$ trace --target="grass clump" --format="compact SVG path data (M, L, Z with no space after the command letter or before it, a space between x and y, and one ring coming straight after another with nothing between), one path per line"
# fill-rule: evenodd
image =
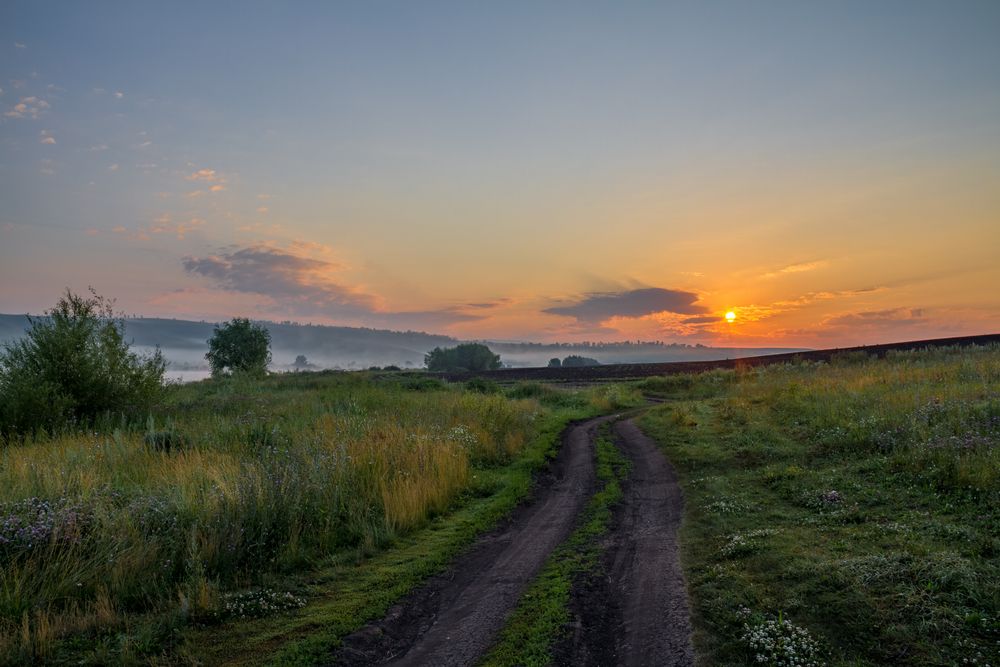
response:
M729 372L726 380L693 375L692 384L641 417L641 426L660 441L680 474L687 502L682 534L683 560L692 596L696 648L704 664L781 663L791 646L803 660L834 665L885 665L990 664L1000 640L1000 513L1000 347L992 346L893 353L885 359L856 355L827 364L803 363Z

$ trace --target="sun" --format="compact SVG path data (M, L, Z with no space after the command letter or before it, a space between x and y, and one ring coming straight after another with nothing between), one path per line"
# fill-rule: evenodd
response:
M736 313L733 311L729 311L727 312L726 312L724 318L725 316L726 321L730 323L734 322L736 318Z

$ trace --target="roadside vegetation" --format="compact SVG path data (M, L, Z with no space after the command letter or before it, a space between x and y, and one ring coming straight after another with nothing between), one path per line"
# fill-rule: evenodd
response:
M124 321L114 313L113 302L92 292L88 298L68 292L42 317L32 318L26 335L0 349L0 446L30 435L70 430L111 420L134 419L144 414L162 397L165 361L158 351L151 355L141 356L130 351L124 332Z
M659 439L680 475L686 498L686 520L682 530L683 562L692 596L696 646L701 664L996 665L1000 640L1000 348L993 346L890 354L884 361L857 354L833 359L832 363L792 365L647 379L640 387L667 400L642 418L642 428Z
M170 656L170 660L196 662L226 646L228 656L247 646L293 665L328 652L344 634L375 617L516 505L530 488L531 474L547 460L566 421L639 400L637 392L612 385L584 392L563 392L528 383L497 391L471 391L414 373L300 373L263 377L238 375L169 388L144 416L108 410L100 420L64 423L58 428L27 433L0 449L0 663L108 664Z

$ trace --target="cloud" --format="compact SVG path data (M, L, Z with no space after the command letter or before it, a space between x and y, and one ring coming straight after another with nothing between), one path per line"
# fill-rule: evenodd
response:
M186 177L187 180L196 181L215 182L213 181L222 180L222 177L215 170L211 169L203 168L192 173Z
M221 253L200 257L190 256L183 258L183 267L187 273L205 278L226 291L263 297L264 306L273 313L277 312L302 316L322 316L377 326L413 328L433 328L483 318L458 307L412 311L393 311L382 308L380 299L358 287L345 284L341 276L346 267L332 259L333 249L314 243L294 243L282 248L274 244L257 243L240 247L232 247Z
M620 292L590 293L581 299L568 305L550 307L542 311L546 313L571 317L582 323L595 324L616 317L637 318L661 312L668 312L693 315L707 312L706 308L696 303L698 295L692 292L659 288L641 288Z
M108 169L113 172L118 171L120 167L119 164L115 163L109 166Z
M769 279L779 277L784 275L811 271L823 268L829 265L829 260L819 260L815 261L792 264L773 271L762 274L761 278Z
M688 317L681 320L681 323L686 324L704 324L721 322L721 318L714 316L697 316L695 317Z
M154 220L148 231L155 234L166 233L174 234L178 239L183 240L186 234L202 227L207 223L204 219L196 217L180 221L173 221L169 214L164 214Z
M197 170L186 176L186 180L202 183L209 184L208 191L214 193L226 190L227 178L222 174L213 169L203 168ZM187 197L197 197L207 193L203 190L196 190L188 193Z
M17 118L25 118L36 119L50 107L49 103L43 99L33 96L19 98L19 102L4 113L4 117Z
M14 41L14 47L18 49L26 49L27 45L23 43L18 42Z
M374 311L376 305L374 298L348 286L340 284L334 277L343 267L334 262L309 256L299 252L294 248L283 248L262 244L255 244L219 254L202 257L184 257L183 268L189 273L210 279L219 286L232 291L264 295L285 302L291 310L320 312L327 310L357 314Z
M48 145L55 145L56 141L49 131L43 129L40 133L40 143Z
M895 327L901 324L914 324L928 322L924 309L914 308L901 308L897 308L875 311L864 311L831 316L823 321L823 327L843 327L871 329L876 328Z
M121 99L125 96L124 95L121 91L117 91L114 93L114 97L117 99Z

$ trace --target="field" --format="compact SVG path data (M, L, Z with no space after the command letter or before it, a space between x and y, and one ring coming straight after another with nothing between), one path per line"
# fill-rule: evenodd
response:
M309 568L335 554L372 554L476 495L495 495L513 485L523 494L531 477L509 473L510 464L549 427L547 423L607 407L599 394L576 395L551 408L537 399L467 391L429 379L379 380L354 373L276 376L263 381L208 382L173 388L168 401L142 426L108 423L98 429L5 448L0 458L0 662L62 659L127 660L170 647L179 628L296 607L305 602L299 594L266 586L286 573Z
M997 664L1000 608L1000 346L830 354L826 360L710 370L572 390L524 382L502 388L487 378L460 385L413 373L304 373L176 386L143 424L105 418L93 426L0 449L0 664L375 664L403 654L410 664L705 664L793 664L867 665Z
M998 664L1000 638L1000 347L987 347L890 354L884 361L856 354L833 359L829 365L804 364L648 380L643 387L667 399L640 421L645 430L659 439L680 474L687 501L682 558L693 603L696 643L702 664L741 664L765 656L765 665L807 650L806 635L797 635L780 650L768 651L769 640L804 629L816 644L817 661L837 665L906 665Z

